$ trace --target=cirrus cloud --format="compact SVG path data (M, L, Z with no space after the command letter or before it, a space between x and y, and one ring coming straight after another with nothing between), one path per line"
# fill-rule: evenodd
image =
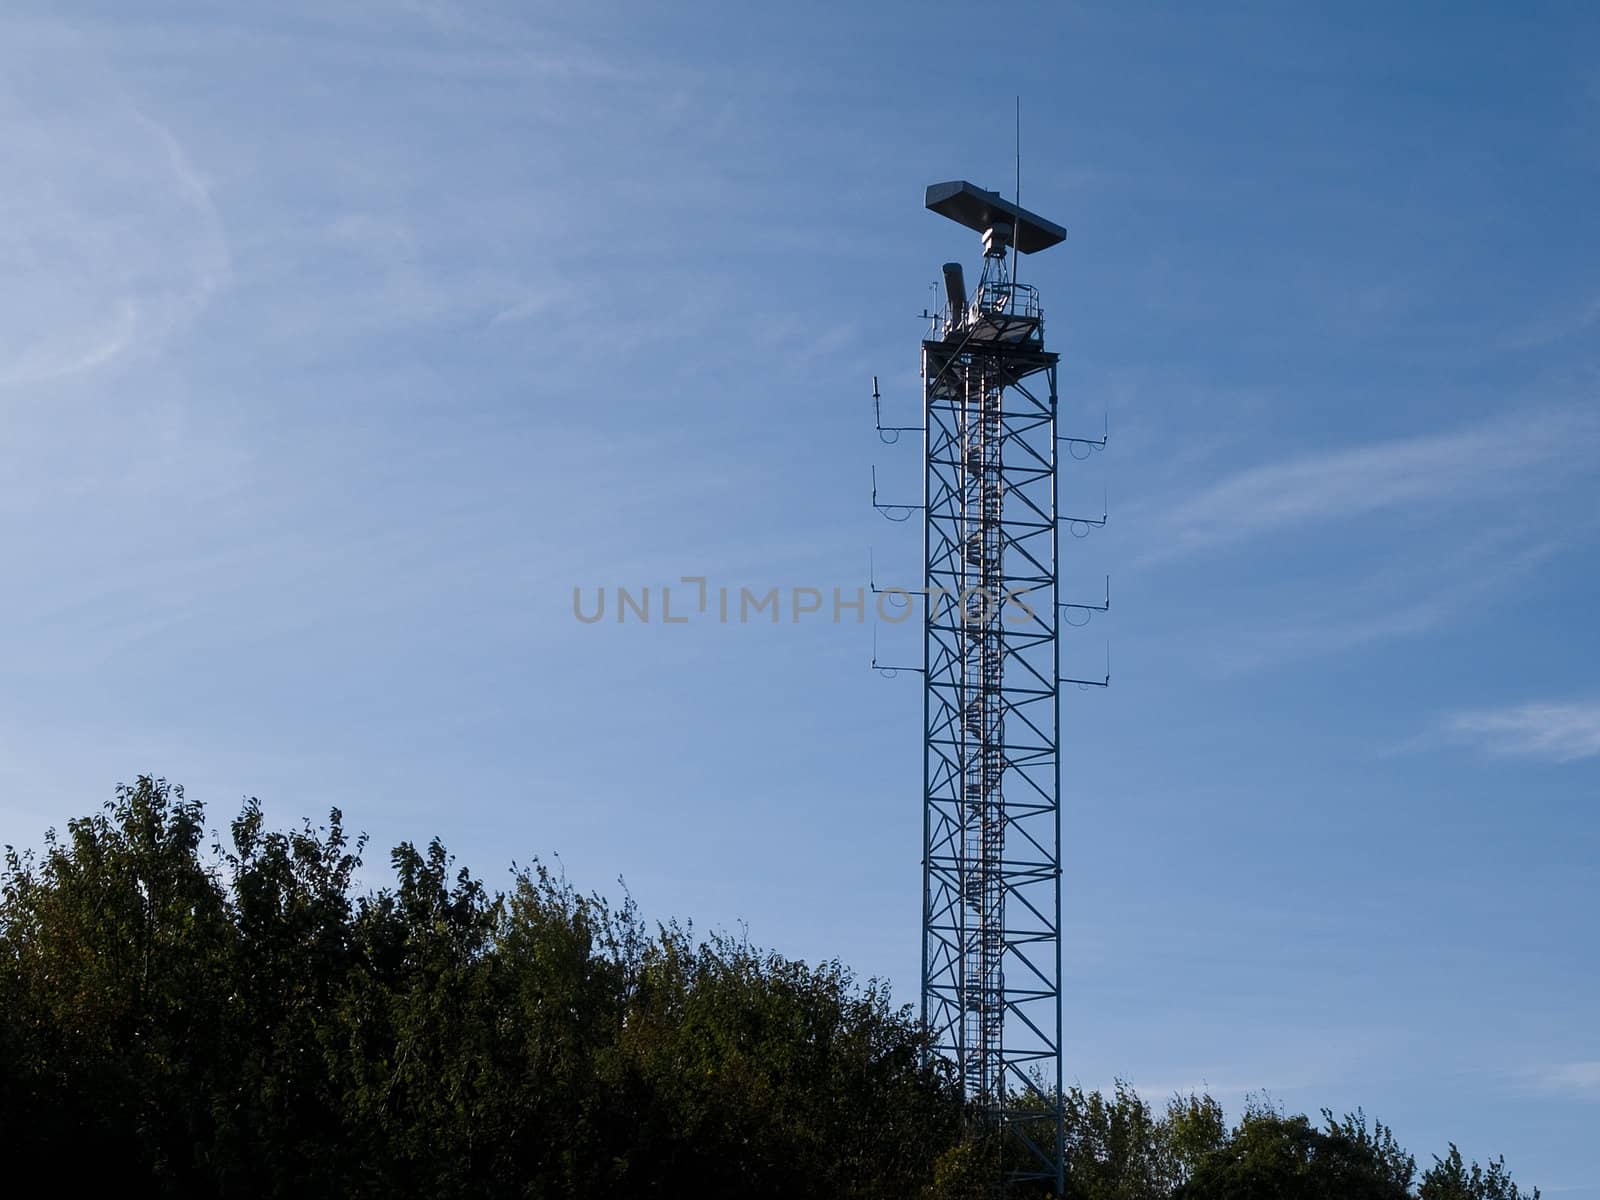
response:
M8 186L0 207L0 258L8 283L0 303L0 385L27 384L95 369L133 348L155 346L191 321L230 278L230 259L222 223L206 181L171 130L130 104L93 54L63 35L32 45L22 36L0 60L0 156L8 165Z
M1600 756L1600 702L1557 703L1545 702L1524 704L1495 709L1456 712L1445 719L1443 731L1451 740L1475 744L1488 753L1498 756L1534 758L1559 763L1567 763Z

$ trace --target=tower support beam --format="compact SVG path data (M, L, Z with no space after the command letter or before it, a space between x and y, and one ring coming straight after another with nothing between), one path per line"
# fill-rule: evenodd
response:
M1057 544L1057 355L1044 350L1037 293L1010 278L1003 255L989 255L976 294L951 304L922 347L924 392L924 857L922 1015L936 1048L954 1064L973 1112L1006 1137L1009 1177L1063 1186L1062 1146L1059 615Z

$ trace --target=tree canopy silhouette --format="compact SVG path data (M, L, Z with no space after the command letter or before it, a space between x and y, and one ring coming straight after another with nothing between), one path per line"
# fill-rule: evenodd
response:
M836 961L808 966L720 934L698 939L677 923L648 927L633 904L581 893L540 864L514 871L508 891L489 892L436 841L391 852L392 883L364 894L355 887L365 840L350 838L336 809L324 826L272 832L253 800L209 846L202 807L162 780L143 777L32 854L7 849L0 903L0 1124L14 1160L72 1195L110 1187L129 1195L248 1197L892 1197L962 1198L992 1195L1007 1147L966 1114L951 1072L933 1055L913 1013ZM1209 1200L1220 1197L1524 1200L1501 1162L1465 1165L1455 1146L1420 1178L1387 1129L1358 1115L1321 1123L1252 1108L1231 1128L1210 1096L1176 1096L1160 1114L1123 1084L1111 1094L1068 1092L1068 1195L1086 1200Z

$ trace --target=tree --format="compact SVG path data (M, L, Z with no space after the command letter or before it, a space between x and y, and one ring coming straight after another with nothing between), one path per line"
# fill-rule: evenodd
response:
M220 1116L216 1096L228 1089L232 1065L223 1015L231 984L226 967L235 936L217 879L198 859L204 812L163 780L144 779L119 789L101 813L69 822L65 842L48 834L40 863L7 847L0 914L5 1034L0 1040L4 1086L0 1107L13 1149L23 1156L52 1160L52 1175L87 1182L117 1164L143 1173L163 1187L181 1189L206 1171Z
M1468 1168L1453 1142L1445 1159L1435 1158L1434 1165L1424 1174L1418 1193L1420 1200L1539 1200L1540 1191L1536 1188L1529 1192L1520 1191L1505 1169L1503 1157L1490 1162L1488 1169L1484 1171L1475 1160Z
M1223 1147L1228 1139L1228 1128L1222 1106L1212 1096L1191 1094L1173 1096L1169 1102L1161 1127L1166 1161L1165 1180L1169 1192L1177 1189L1190 1179L1200 1163Z
M1065 1095L1066 1153L1071 1196L1085 1200L1142 1200L1147 1196L1168 1194L1171 1190L1173 1169L1165 1133L1149 1105L1125 1082L1118 1080L1110 1098L1074 1087Z
M1347 1128L1330 1120L1326 1128L1317 1128L1306 1117L1259 1110L1247 1113L1225 1145L1201 1158L1191 1178L1174 1193L1182 1200L1406 1200L1409 1194L1405 1182L1400 1182L1371 1139L1351 1135Z
M1036 1165L1017 1140L965 1106L953 1071L935 1055L913 1012L836 961L803 964L724 935L699 938L679 924L648 927L632 904L582 894L540 864L514 871L508 892L490 892L434 841L393 850L389 885L357 895L364 840L349 837L337 809L325 824L272 832L252 800L207 850L202 809L165 781L143 777L31 856L7 848L0 886L0 1123L15 1161L42 1169L68 1192L231 1197L471 1197L564 1200L736 1195L989 1200L1007 1169ZM1075 1088L1065 1094L1067 1194L1080 1200L1393 1200L1410 1196L1416 1166L1383 1124L1324 1112L1322 1126L1256 1104L1230 1130L1211 1096L1175 1096L1159 1114L1121 1081L1108 1096ZM1525 1200L1500 1161L1467 1167L1454 1147L1423 1176L1417 1200ZM1017 1111L1054 1112L1039 1084L1013 1098ZM1022 1116L1022 1130L1048 1143L1055 1125ZM1018 1200L1049 1190L1009 1189Z

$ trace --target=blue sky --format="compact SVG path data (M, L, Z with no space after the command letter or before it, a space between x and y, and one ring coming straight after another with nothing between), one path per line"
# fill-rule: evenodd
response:
M1206 1085L1234 1110L1255 1089L1295 1108L1366 1106L1417 1152L1500 1153L1551 1196L1600 1197L1600 946L1597 941L1600 451L1600 22L1585 6L1040 6L975 20L971 6L374 4L23 4L0 23L0 264L0 547L0 829L25 845L143 771L183 781L221 823L247 793L282 823L336 804L380 846L436 834L491 883L515 860L557 855L577 884L614 892L620 875L649 914L737 929L795 956L839 957L915 999L920 837L917 684L871 673L872 631L855 624L578 624L574 586L841 586L915 578L915 536L870 512L869 481L915 493L915 449L880 446L871 431L871 375L891 413L914 418L920 313L941 261L978 258L977 238L921 210L922 186L951 177L1011 189L1013 97L1023 97L1023 200L1069 228L1066 246L1024 262L1062 356L1063 423L1112 442L1063 478L1064 504L1113 514L1107 529L1063 546L1069 587L1092 601L1110 572L1115 609L1068 640L1068 670L1116 669L1113 688L1066 700L1068 1076L1095 1087L1121 1075L1149 1094ZM883 629L880 653L916 652L903 630Z

